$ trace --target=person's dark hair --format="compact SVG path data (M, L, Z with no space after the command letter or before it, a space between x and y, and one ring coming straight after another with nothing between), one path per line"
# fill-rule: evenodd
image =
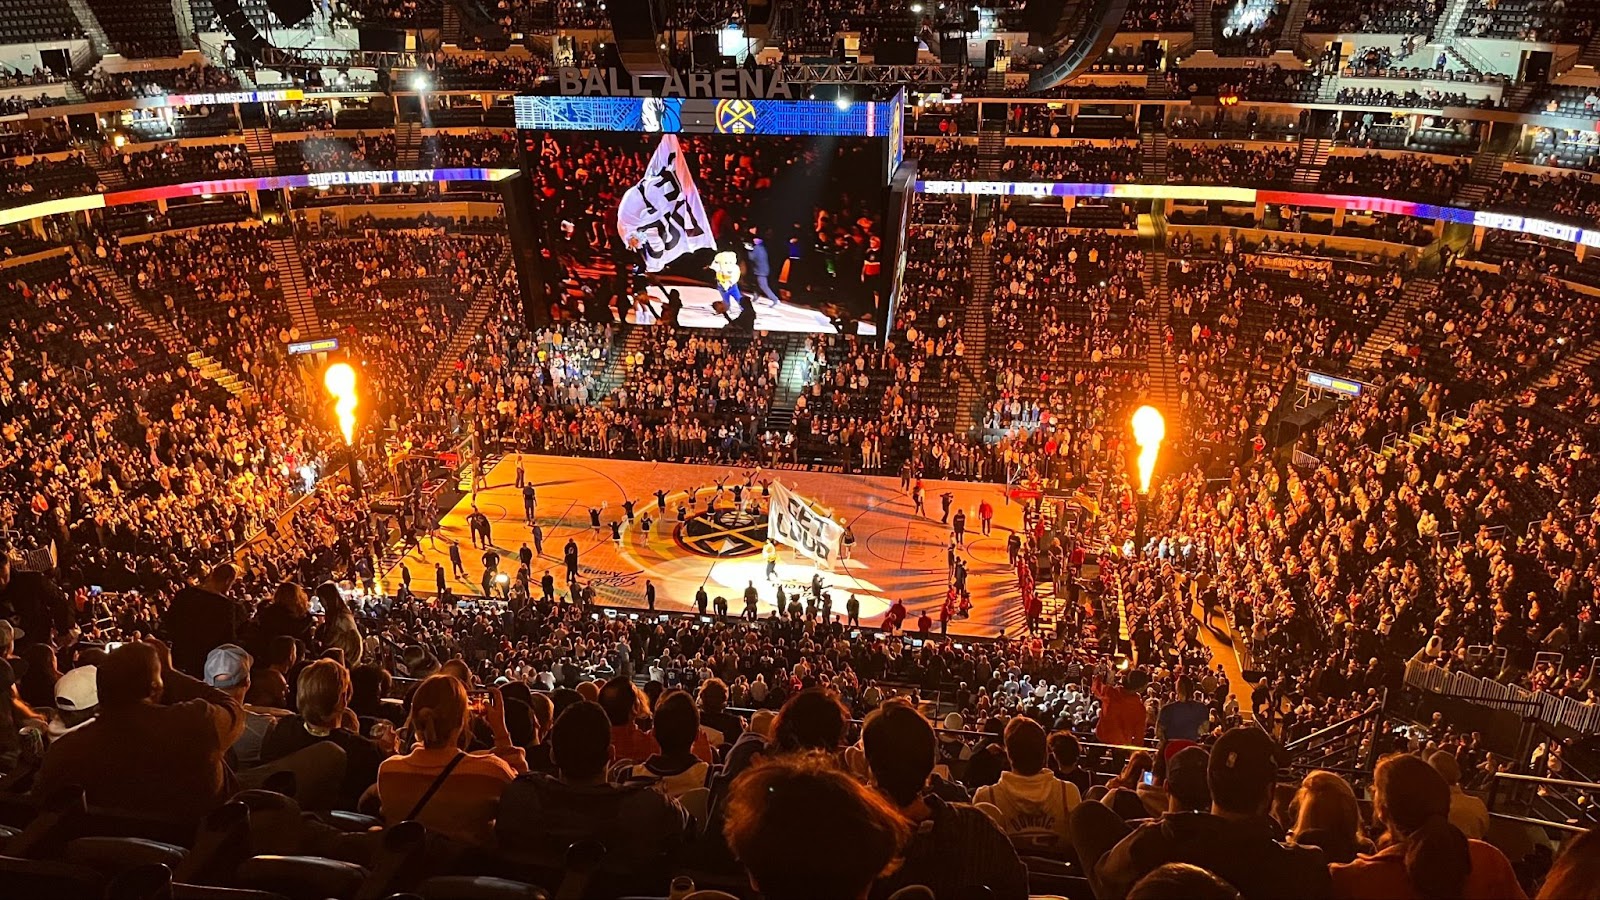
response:
M811 688L796 694L785 703L779 712L773 727L773 744L778 751L817 750L833 752L842 747L849 722L848 712L836 697L818 688Z
M351 688L350 707L360 715L376 715L381 700L393 685L392 676L381 666L373 664L361 664L350 670Z
M698 693L698 703L703 713L721 713L725 708L729 694L727 685L720 679L713 677L701 683Z
M96 688L101 712L124 707L146 700L158 699L163 688L161 661L155 647L138 642L125 644L108 653L104 662L96 670Z
M821 897L849 900L863 896L896 858L907 840L910 825L880 796L837 768L828 754L795 752L747 770L734 781L728 797L724 834L736 858L746 868L753 884L766 900L811 900Z
M1032 775L1037 773L1045 766L1047 750L1045 730L1036 721L1019 715L1007 723L1003 737L1006 753L1012 769L1018 775Z
M621 726L634 724L641 711L638 696L638 689L628 677L616 676L606 682L599 692L599 704L606 713L612 726Z
M570 780L591 780L601 775L609 762L611 722L605 712L597 703L580 701L568 707L556 721L552 729L550 740L552 759L563 778Z
M867 717L862 732L862 743L874 784L897 805L903 807L916 801L935 765L937 741L933 728L924 717L904 701L890 699Z
M569 688L557 688L549 694L552 707L551 723L557 720L565 710L574 704L580 702L584 699L577 691Z
M1600 900L1600 828L1591 828L1570 841L1556 859L1535 900Z
M1417 756L1402 754L1387 757L1379 763L1374 773L1374 808L1376 816L1384 825L1391 840L1405 846L1405 868L1413 889L1426 900L1461 897L1472 866L1467 836L1449 822L1450 791L1442 776L1424 760Z
M325 619L329 621L336 617L349 613L349 608L336 583L330 582L323 582L316 587L314 593L315 597L320 600L323 607Z
M1240 892L1220 877L1205 869L1186 863L1167 863L1151 871L1132 886L1127 895L1127 900L1239 900Z
M272 637L267 641L264 655L260 661L264 666L289 666L296 657L297 647L295 638L285 635L277 635Z
M1057 766L1063 769L1070 769L1077 764L1081 754L1081 744L1075 735L1066 731L1058 731L1051 734L1048 739L1048 746Z
M689 753L700 726L698 711L690 695L682 690L673 690L663 695L654 710L652 733L664 755L680 755Z

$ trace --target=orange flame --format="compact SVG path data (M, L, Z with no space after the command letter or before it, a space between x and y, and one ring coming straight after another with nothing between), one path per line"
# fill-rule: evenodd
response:
M1165 436L1165 424L1161 412L1149 405L1137 408L1131 420L1136 443L1140 449L1137 463L1139 471L1141 493L1147 494L1160 446Z
M345 363L335 363L326 370L323 383L329 394L336 398L336 412L341 430L347 445L353 444L354 412L358 404L356 392L356 375L351 366Z

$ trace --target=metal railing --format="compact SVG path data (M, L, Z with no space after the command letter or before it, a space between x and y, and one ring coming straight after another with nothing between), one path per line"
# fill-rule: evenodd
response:
M1583 832L1600 823L1600 806L1596 806L1596 798L1600 798L1600 783L1498 772L1491 776L1485 803L1492 816L1497 819L1572 832Z
M1481 706L1518 712L1552 728L1565 728L1581 734L1600 734L1600 706L1529 689L1460 671L1450 670L1420 659L1413 659L1406 664L1405 684L1416 689L1463 700Z

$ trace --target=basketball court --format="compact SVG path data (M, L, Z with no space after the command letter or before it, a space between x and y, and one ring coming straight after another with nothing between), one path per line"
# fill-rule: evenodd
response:
M1007 563L1006 538L1023 523L1021 506L1008 502L1000 485L925 480L927 516L918 516L897 478L798 471L529 455L521 456L527 479L536 489L536 518L543 532L543 552L533 562L533 593L544 571L550 570L560 594L567 591L562 549L569 539L578 544L580 579L595 586L599 605L644 608L645 581L655 583L658 610L693 611L696 591L703 585L709 597L725 596L734 615L743 609L744 588L753 583L761 597L761 615L770 615L780 584L790 596L808 587L816 573L832 595L834 613L842 618L849 594L859 598L863 625L874 626L896 598L906 602L910 629L924 609L936 620L950 581L946 557L951 527L940 523L942 493L952 493L953 507L967 510L965 558L973 607L968 618L951 621L951 634L986 636L1020 633L1023 619L1014 570ZM463 596L481 594L483 551L472 547L467 519L475 506L488 517L500 571L515 576L520 546L534 547L531 527L525 522L522 492L516 486L517 454L496 462L483 489L464 498L442 518L436 547L427 537L401 559L411 572L413 591L425 597L435 594L435 562L443 565L452 591ZM780 543L776 580L768 581L761 553L767 522L760 481L773 478L848 525L855 538L849 556L828 571ZM992 534L983 536L977 510L984 498L995 508ZM459 541L466 577L452 577L448 541ZM401 582L398 564L385 575L386 590L393 592ZM720 479L725 487L713 511L706 506ZM733 495L736 484L750 509L740 512ZM590 509L600 509L600 528L591 527ZM635 521L626 522L625 501L634 503ZM612 538L612 522L621 522L619 541ZM665 512L658 504L656 491L665 492ZM679 505L688 507L680 525ZM646 532L644 515L654 520Z

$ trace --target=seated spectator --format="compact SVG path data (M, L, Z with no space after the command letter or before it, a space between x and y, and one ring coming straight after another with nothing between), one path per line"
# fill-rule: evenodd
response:
M375 783L380 763L395 750L359 733L359 721L347 708L350 692L349 672L344 665L332 659L318 659L300 671L296 684L296 714L280 719L262 745L262 761L273 762L321 741L330 741L345 751L345 772L340 795L341 809L357 809L363 793Z
M18 769L36 763L43 756L48 725L45 719L17 694L15 672L10 661L0 657L0 775L7 775Z
M96 683L100 712L92 722L55 742L47 754L32 790L39 798L67 785L82 785L90 805L197 821L227 799L231 783L223 758L244 727L243 707L227 695L173 669L166 646L155 643L128 643L110 652L97 668Z
M1514 900L1527 897L1503 852L1489 844L1468 838L1449 820L1451 792L1444 778L1422 758L1402 753L1381 760L1373 775L1373 813L1385 830L1380 851L1331 868L1334 896L1356 900L1387 898L1405 900L1436 897L1503 898Z
M98 714L97 665L85 664L72 669L61 676L56 683L54 710L49 719L48 737L52 741L64 735L80 729Z
M980 788L974 793L974 804L992 804L999 812L998 821L1019 852L1029 855L1062 857L1070 854L1072 847L1069 815L1082 799L1075 784L1059 779L1047 766L1047 743L1044 729L1031 719L1019 716L1007 723L1004 733L1004 746L1010 769L1001 773L998 783Z
M290 716L290 712L285 709L246 704L245 700L251 685L252 658L243 648L233 644L223 644L212 650L208 655L204 665L204 682L210 686L226 693L236 702L240 703L245 713L245 725L229 751L229 760L237 768L249 768L261 763L261 749L266 737L280 719Z
M638 722L648 709L647 701L632 680L624 676L618 676L608 680L600 692L598 701L612 723L611 745L615 759L620 762L640 762L660 753L661 749L655 737L638 726Z
M412 695L408 728L417 742L408 754L385 759L378 769L377 787L383 818L390 826L401 821L419 821L431 831L474 845L487 845L493 841L495 817L502 794L515 777L528 769L523 750L512 743L506 724L505 698L498 689L490 691L478 712L494 740L492 751L468 753L461 748L470 724L468 694L461 679L441 674L428 677Z
M291 700L287 674L295 668L299 657L299 646L293 638L285 635L277 635L266 641L264 655L259 664L251 670L250 685L245 702L256 706L276 708L285 708Z
M837 768L828 756L806 752L788 756L747 772L733 783L724 833L729 846L750 877L751 886L767 900L813 900L824 897L842 900L866 900L875 881L886 872L908 842L909 825L886 801Z
M618 771L616 780L628 783L648 783L675 800L690 791L706 787L710 772L709 764L695 756L694 745L700 734L699 715L688 692L673 690L663 695L657 703L653 715L651 737L659 744L660 750L637 765L625 766Z
M1048 741L1051 759L1051 767L1058 778L1073 784L1078 788L1080 796L1086 796L1092 780L1091 774L1079 765L1082 750L1080 740L1069 731L1057 731L1050 735Z
M1320 848L1331 863L1344 863L1353 861L1358 853L1371 852L1372 844L1361 834L1362 824L1359 805L1353 789L1343 778L1327 771L1313 771L1303 779L1290 806L1294 824L1290 831L1290 839L1295 845Z
M1150 872L1130 889L1128 896L1129 900L1238 900L1240 893L1224 880L1203 868L1185 863L1167 863Z
M716 732L716 736L710 736L711 743L716 746L732 745L742 734L746 725L742 717L727 711L728 687L721 679L711 678L701 683L698 693L701 729L703 733L708 729Z
M550 752L558 774L531 773L520 776L505 789L496 818L496 835L500 846L515 855L559 866L568 846L579 840L597 840L608 848L606 871L634 873L658 869L676 856L685 839L688 816L676 801L644 784L617 785L607 782L605 775L611 755L612 721L601 706L591 701L579 701L567 707L557 718L550 734Z
M1267 816L1278 769L1278 747L1266 733L1255 726L1242 726L1226 732L1210 750L1207 780L1212 799L1211 811L1174 813L1138 828L1115 845L1094 867L1098 898L1114 900L1128 896L1132 884L1165 862L1191 862L1220 876L1248 899L1281 897L1285 885L1295 885L1297 897L1329 897L1331 887L1323 854L1314 848L1293 847L1280 842L1280 828Z
M1547 876L1537 895L1537 900L1568 900L1572 898L1591 900L1600 895L1600 873L1595 864L1600 861L1600 829L1592 828L1575 837L1561 852Z
M892 699L868 716L863 728L862 742L873 785L913 826L901 867L881 881L873 894L880 897L896 887L914 884L928 887L938 896L954 896L977 885L987 886L995 899L1027 897L1027 871L1005 834L980 810L968 804L946 802L927 792L929 776L933 773L937 743L932 726L908 703Z
M1428 756L1427 761L1449 786L1451 795L1449 821L1459 829L1470 839L1483 840L1489 830L1490 818L1486 805L1482 799L1465 793L1461 785L1461 768L1455 754L1444 750L1439 750Z

